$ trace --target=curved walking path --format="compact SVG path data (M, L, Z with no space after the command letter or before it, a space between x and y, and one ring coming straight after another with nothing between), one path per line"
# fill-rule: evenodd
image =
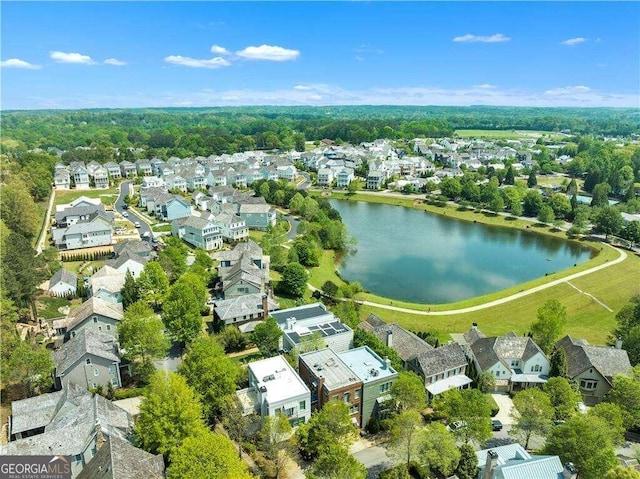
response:
M425 316L442 316L454 314L463 314L489 308L512 301L537 292L572 280L615 265L620 263L627 259L627 254L625 251L604 243L607 246L619 252L620 256L614 260L574 274L537 286L531 288L506 297L478 305L465 308L450 310L428 312L382 304L369 301L356 300L345 298L335 298L344 301L354 301L360 304L394 311ZM315 292L320 290L308 283L308 287Z
M53 188L50 195L46 213L41 232L38 241L36 251L36 256L42 253L44 249L48 230L50 222L51 214L55 198L56 190Z

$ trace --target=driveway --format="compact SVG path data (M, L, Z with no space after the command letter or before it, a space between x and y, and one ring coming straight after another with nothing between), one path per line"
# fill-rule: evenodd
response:
M500 408L498 413L493 419L500 420L505 427L510 425L514 422L510 415L510 412L513 407L513 402L507 393L493 393L492 396Z
M141 227L137 229L140 236L145 232L149 232L150 238L154 236L152 231L149 225L144 218L135 214L132 210L127 210L129 216L127 219L133 223L139 222ZM114 207L117 212L121 214L125 211L124 206L125 206L124 199L125 195L125 191L129 190L130 181L123 181L120 186L120 193Z

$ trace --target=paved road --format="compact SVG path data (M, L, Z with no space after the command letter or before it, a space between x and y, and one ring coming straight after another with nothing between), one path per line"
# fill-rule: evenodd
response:
M394 466L393 461L388 457L384 448L380 446L371 446L351 454L367 468L367 478L375 478L379 477L380 473Z
M360 304L407 313L425 316L440 316L473 312L509 302L537 292L572 280L615 265L621 263L628 257L625 251L603 243L606 246L612 248L618 252L620 256L614 260L574 274L534 287L506 297L471 307L451 310L435 311L421 311L389 305L366 301L355 300ZM319 289L308 283L308 287L313 291L319 291ZM353 300L344 298L338 298L343 301L355 301Z
M37 245L36 252L37 250L36 256L40 254L45 248L45 243L47 235L51 222L51 214L53 207L55 196L55 189L52 189L49 199L47 210L40 236Z
M140 236L145 232L149 232L151 238L153 237L153 233L150 226L144 218L138 215L131 210L127 210L129 215L128 219L134 224L137 220L141 226L138 230ZM125 206L124 199L129 188L130 181L123 181L120 186L120 193L114 207L117 212L121 214L125 211L124 206Z
M298 190L306 190L310 188L312 183L311 180L309 173L302 171L298 171L299 175L304 177L306 179L301 183L296 186L297 191Z

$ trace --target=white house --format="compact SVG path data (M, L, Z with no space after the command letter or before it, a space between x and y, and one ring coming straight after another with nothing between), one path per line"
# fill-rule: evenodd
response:
M77 276L72 272L65 269L61 269L55 273L49 281L49 285L48 290L52 295L59 296L75 295L77 288Z

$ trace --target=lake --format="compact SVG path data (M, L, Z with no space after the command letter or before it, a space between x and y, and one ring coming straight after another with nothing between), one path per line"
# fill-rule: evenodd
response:
M365 290L384 297L411 302L436 304L453 302L501 290L585 262L596 254L590 249L574 242L515 229L495 227L445 217L408 208L381 204L340 200L330 200L334 208L339 211L350 235L357 240L356 251L345 256L337 269L345 280L360 282Z

